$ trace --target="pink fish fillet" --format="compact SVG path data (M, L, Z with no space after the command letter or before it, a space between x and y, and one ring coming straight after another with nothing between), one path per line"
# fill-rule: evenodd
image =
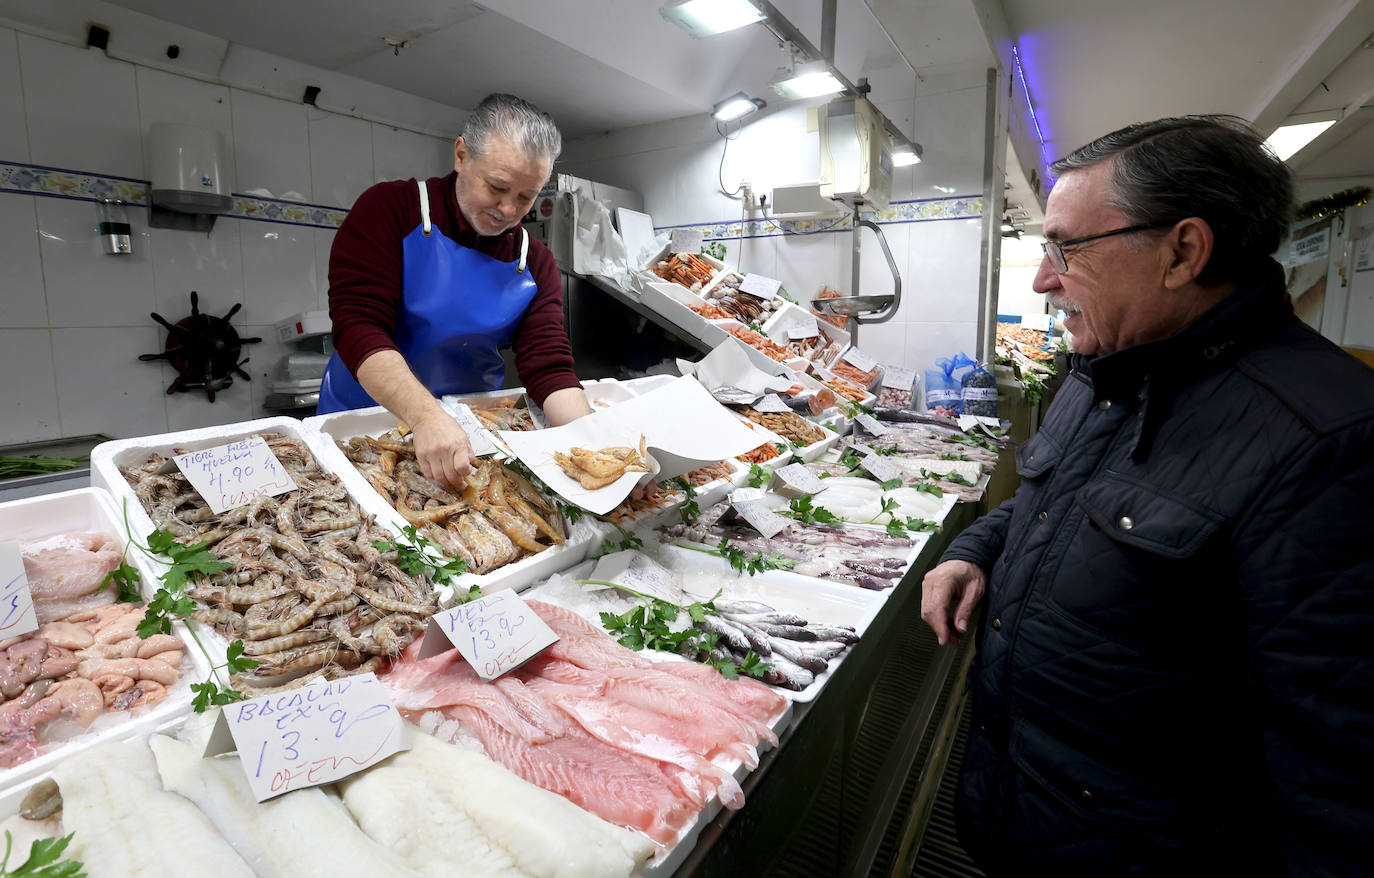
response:
M112 603L117 599L116 590L112 588L100 589L105 576L119 564L122 556L120 546L111 536L101 533L67 533L21 544L21 553L39 624L64 618L79 610Z
M726 698L757 720L770 724L787 708L788 700L763 684L743 677L733 680L727 680L715 669L706 665L689 662L663 662L654 666L660 671L698 683Z

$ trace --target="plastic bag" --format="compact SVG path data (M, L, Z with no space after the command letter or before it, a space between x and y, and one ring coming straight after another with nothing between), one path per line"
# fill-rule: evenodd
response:
M935 411L938 407L948 412L958 413L961 411L962 393L962 381L953 374L957 371L976 366L976 362L961 352L952 358L944 358L936 360L936 368L926 370L925 400L927 411Z
M986 369L975 364L974 368L961 378L961 414L968 415L998 417L998 390L995 376Z

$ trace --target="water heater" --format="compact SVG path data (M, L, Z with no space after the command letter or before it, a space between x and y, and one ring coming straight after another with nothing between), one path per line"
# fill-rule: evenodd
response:
M149 138L151 179L151 197L153 205L176 212L194 214L223 214L230 208L233 182L222 135L216 131L182 124L156 123L151 126Z
M881 210L889 205L893 171L890 140L885 130L882 117L866 99L857 97L842 97L809 111L816 113L816 127L820 135L820 195L849 205L866 204Z

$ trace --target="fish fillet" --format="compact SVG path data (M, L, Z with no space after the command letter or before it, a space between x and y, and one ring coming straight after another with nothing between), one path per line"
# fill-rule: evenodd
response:
M629 875L653 853L654 845L647 838L602 821L560 797L528 783L485 756L454 747L412 730L413 747L381 765L341 783L345 803L361 824L380 833L418 869L432 875L451 875L455 863L462 863L464 875L536 876L540 878L610 878ZM473 859L466 852L470 844L487 846L487 856ZM463 838L463 856L455 856L454 837Z
M106 575L121 562L122 552L117 542L110 536L100 533L66 533L22 544L21 553L38 621L44 623L64 618L79 610L112 603L116 600L115 588L99 590Z
M367 878L415 875L399 857L364 834L337 801L318 788L303 788L258 804L237 757L202 758L199 752L184 742L156 734L149 741L165 788L194 802L259 876L318 876L322 878Z
M90 878L138 876L142 878L176 878L187 874L189 866L199 878L252 878L254 872L216 830L208 818L188 800L161 789L153 756L144 740L101 744L60 762L52 771L63 795L63 830L76 834L65 856L82 861Z

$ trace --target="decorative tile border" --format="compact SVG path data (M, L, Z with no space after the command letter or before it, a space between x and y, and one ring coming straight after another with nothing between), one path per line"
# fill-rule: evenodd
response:
M0 162L0 191L97 202L106 199L114 199L140 206L148 205L150 181L81 172L13 162ZM335 229L340 226L348 211L342 208L246 195L232 194L230 209L222 215L241 219Z
M765 237L787 235L805 235L829 232L846 232L852 229L851 215L836 219L768 220L740 220L658 227L656 233L678 228L701 230L704 240ZM881 225L932 221L982 218L983 212L983 200L981 196L958 197L897 202L880 211L863 213L861 218L877 222Z

